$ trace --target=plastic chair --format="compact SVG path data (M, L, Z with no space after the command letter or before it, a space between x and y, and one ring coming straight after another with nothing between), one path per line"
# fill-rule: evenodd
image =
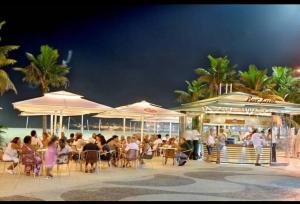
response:
M186 161L189 161L190 159L191 154L193 153L193 149L188 149L190 150L186 150L184 151L178 152L180 157L181 152L182 153L183 153L187 155Z
M125 166L127 167L128 164L130 164L130 162L134 162L135 163L135 167L137 168L138 158L138 150L133 149L129 149L126 154L125 161L124 167Z
M173 159L173 165L175 165L176 151L175 149L165 149L163 155L163 156L165 159L164 163L166 166L167 162L167 161L169 158Z
M100 169L101 171L101 167L102 161L107 161L108 165L108 167L111 167L111 162L113 155L113 154L115 151L116 150L111 150L107 152L104 152L100 153L99 157L100 155L99 161L100 165L99 163ZM109 154L109 158L107 159L102 159L101 156L106 156L106 158Z
M67 166L69 177L70 175L70 161L72 157L72 152L67 153L66 155L62 155L57 158L58 160L56 164L57 168L57 175L58 175L60 171L59 170L59 166L67 165L65 166ZM64 157L67 156L65 161L59 162L59 159Z
M147 154L143 153L142 153L140 157L142 160L146 160L150 161L152 168L153 170L154 168L153 163L153 159L155 150L151 150L152 154L150 155L147 156L149 157L143 157Z
M81 152L80 161L80 165L82 170L82 164L83 160L85 162L92 163L96 163L96 170L98 175L99 171L99 166L98 162L100 161L100 152L97 150L86 150Z

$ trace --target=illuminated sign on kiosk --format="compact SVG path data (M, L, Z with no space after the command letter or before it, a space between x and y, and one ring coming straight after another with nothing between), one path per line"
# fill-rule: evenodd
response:
M261 104L263 103L276 104L276 101L273 99L258 98L254 98L251 96L249 96L246 101L247 102L257 103Z

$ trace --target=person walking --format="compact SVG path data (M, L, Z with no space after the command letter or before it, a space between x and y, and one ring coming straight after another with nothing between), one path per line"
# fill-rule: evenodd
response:
M261 164L259 162L260 156L262 152L262 142L261 135L259 134L257 129L254 129L252 133L252 135L251 140L255 149L256 155L256 161L255 166L261 166Z
M57 145L59 138L55 136L52 136L48 144L47 151L46 149L45 156L45 160L46 174L47 178L51 178L53 177L52 170L57 161L57 157L58 153L57 149Z

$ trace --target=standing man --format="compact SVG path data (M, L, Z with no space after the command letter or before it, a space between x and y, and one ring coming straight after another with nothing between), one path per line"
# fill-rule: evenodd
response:
M256 161L255 166L261 166L261 164L259 164L260 155L262 152L262 144L261 135L259 134L257 129L255 128L252 133L252 135L251 140L255 149L256 155Z
M187 144L188 142L188 145L193 147L193 131L191 129L187 129L184 133L184 137ZM192 159L193 155L191 153L190 158L191 159Z
M275 127L273 132L270 128L268 134L268 135L270 134L272 138L271 137L272 156L271 155L272 162L276 162L276 148L277 140L278 128L276 127Z
M194 129L193 132L193 152L192 157L193 155L193 160L195 160L199 159L199 145L200 147L199 143L200 137L201 136L198 130Z

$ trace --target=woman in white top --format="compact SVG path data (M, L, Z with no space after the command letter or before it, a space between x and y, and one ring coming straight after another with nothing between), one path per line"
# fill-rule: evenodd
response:
M2 158L4 162L5 161L13 161L13 164L9 166L6 170L7 173L12 174L14 173L14 168L18 165L19 161L19 153L21 150L21 141L19 137L15 137L8 145L5 150Z

